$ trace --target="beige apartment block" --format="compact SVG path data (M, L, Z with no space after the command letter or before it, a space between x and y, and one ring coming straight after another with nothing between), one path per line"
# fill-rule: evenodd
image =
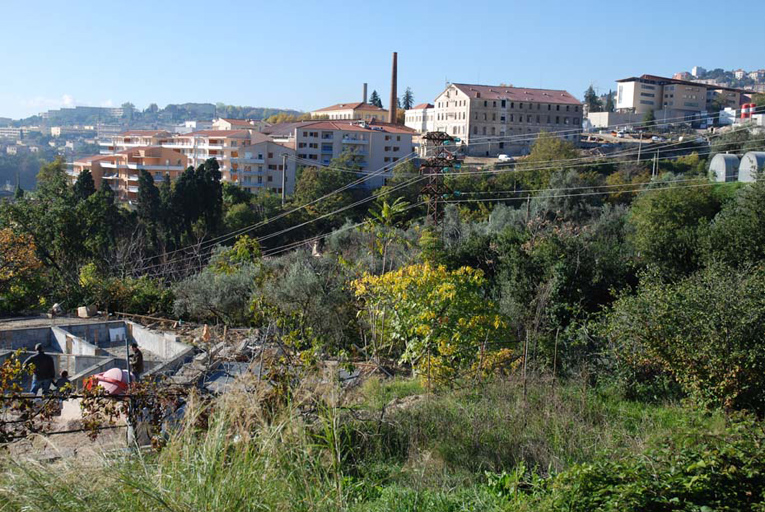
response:
M362 102L353 102L351 103L342 103L334 105L311 112L311 118L316 119L341 120L363 120L369 122L377 121L384 122L388 116L388 111L377 106Z
M710 112L716 101L723 100L723 105L732 108L739 108L742 101L742 95L745 91L733 88L723 87L707 81L688 81L651 75L643 75L639 77L633 77L617 80L617 88L616 111L621 112L629 112L640 114L653 110L657 119L695 118L704 112Z
M285 194L290 195L294 192L297 165L295 159L295 150L288 145L275 142L266 135L255 133L249 143L238 148L236 155L232 155L229 168L223 174L224 181L230 181L254 193L265 191L282 194L282 177L283 173Z
M560 137L573 142L578 141L582 128L582 103L564 90L521 88L506 86L475 85L454 83L449 85L434 101L434 129L459 138L465 146L465 153L478 156L495 156L500 153L515 154L526 152L541 131L555 133Z
M137 200L139 171L144 169L153 176L155 183L175 179L189 166L187 157L176 151L168 148L156 147L137 147L121 150L109 155L99 155L83 158L75 161L68 172L73 183L82 171L90 170L97 188L100 188L102 182L106 181L114 191L117 197L122 202L133 203Z
M275 141L294 147L299 166L325 166L345 152L351 152L361 175L375 173L374 177L364 182L363 187L370 189L380 188L392 174L392 168L400 161L412 156L415 150L413 143L414 130L402 126L385 123L369 123L362 121L308 121L310 122L284 123L270 128L268 132Z

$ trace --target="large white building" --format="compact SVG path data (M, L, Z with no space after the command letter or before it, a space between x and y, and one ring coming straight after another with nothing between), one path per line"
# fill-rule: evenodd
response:
M435 114L434 105L429 103L421 103L405 111L405 126L414 130L419 133L424 133L435 130Z
M574 142L578 141L582 126L582 103L565 90L538 89L453 83L449 85L434 101L434 129L460 138L465 147L466 154L481 156L495 156L499 153L515 154L526 152L540 132L557 133L560 137Z

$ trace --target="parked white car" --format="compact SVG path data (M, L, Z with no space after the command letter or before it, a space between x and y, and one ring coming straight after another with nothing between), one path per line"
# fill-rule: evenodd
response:
M501 161L509 161L513 159L508 155L506 154L501 154L499 155L498 156L498 160Z

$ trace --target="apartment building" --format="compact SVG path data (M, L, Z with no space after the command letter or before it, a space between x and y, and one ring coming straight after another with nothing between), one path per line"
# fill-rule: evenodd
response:
M643 75L639 77L633 77L617 80L617 88L616 109L620 112L630 112L640 114L653 110L657 119L697 118L700 114L711 110L716 101L722 100L723 105L727 107L736 108L740 107L743 90L725 87L713 84L680 80L652 75Z
M188 158L180 153L171 149L155 146L153 147L132 147L120 150L110 154L87 157L76 160L68 172L73 183L83 170L90 170L97 188L101 186L102 181L106 181L114 191L118 199L123 202L134 203L137 199L140 170L144 170L152 174L156 183L169 179L174 179L189 166Z
M311 112L311 119L346 120L362 120L368 122L384 122L388 116L388 111L365 102L355 102L351 103L342 103L334 105Z
M465 154L480 156L495 156L500 153L515 154L525 153L541 131L556 133L564 139L576 142L582 129L582 103L565 90L538 89L453 83L449 85L434 101L434 129L460 138L465 146Z
M16 127L6 126L4 127L0 127L0 138L4 138L16 140L19 140L23 138L23 129Z
M282 193L282 173L286 173L284 177L286 193L291 193L294 187L296 165L293 158L288 158L285 169L283 155L294 157L294 148L276 143L263 134L248 130L202 130L184 134L174 134L160 130L134 130L119 134L107 142L102 142L101 156L112 157L128 154L134 148L166 150L183 157L181 169L171 169L170 178L176 178L177 172L191 166L196 167L210 158L215 158L219 164L222 180L237 184L255 193L266 190ZM103 160L92 156L75 163L73 172L92 162L105 162L110 165L114 158ZM154 165L153 161L144 160L139 162L129 162L134 166L126 168L135 172L131 174L126 172L136 182L140 165L144 161ZM126 201L133 200L128 188L119 198ZM157 171L163 175L168 174L163 168Z
M369 123L362 121L307 121L309 122L285 123L269 128L266 133L270 135L274 141L293 146L300 165L312 165L325 166L345 152L352 152L356 163L362 172L372 173L388 166L388 171L366 181L363 187L371 189L378 188L384 185L395 163L412 155L415 150L412 140L415 131L403 126L384 123Z
M435 114L434 105L429 103L421 103L405 111L405 126L419 133L425 133L434 130L435 124Z

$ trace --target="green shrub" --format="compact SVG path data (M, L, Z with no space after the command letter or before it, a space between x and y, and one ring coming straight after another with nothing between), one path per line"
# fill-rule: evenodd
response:
M621 459L608 452L594 462L577 465L553 478L547 484L547 497L530 499L534 510L578 512L605 511L637 512L642 511L765 511L765 458L763 454L765 434L761 425L751 418L742 417L717 430L710 431L705 428L698 428L683 432L655 444L643 454L634 454Z
M704 405L740 410L745 409L765 415L765 345L762 341L765 323L765 267L748 270L735 270L721 266L714 266L676 283L665 283L649 276L644 279L636 295L622 297L615 305L608 318L608 334L625 366L639 368L654 368L668 372L678 381L686 392Z

